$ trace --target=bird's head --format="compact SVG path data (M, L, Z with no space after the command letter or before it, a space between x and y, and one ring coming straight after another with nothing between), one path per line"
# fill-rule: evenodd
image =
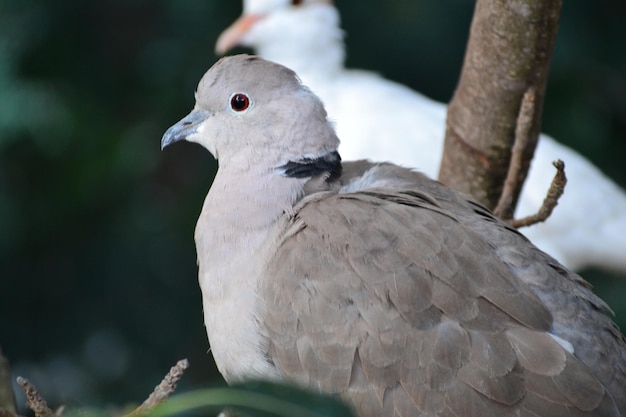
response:
M313 160L336 152L339 142L321 101L307 87L303 86L293 71L281 65L251 55L236 55L220 59L202 78L195 93L196 103L194 109L189 114L167 130L161 141L162 148L181 140L199 143L210 151L220 161L220 167L232 162L242 166L258 165L268 169L277 168L292 161Z
M216 44L216 53L221 55L237 46L251 47L261 56L286 65L299 71L305 69L306 65L299 65L299 61L303 55L311 55L317 59L338 61L339 65L343 63L343 34L339 27L339 15L331 0L243 0L244 10L242 16L221 34ZM331 48L331 44L338 47Z

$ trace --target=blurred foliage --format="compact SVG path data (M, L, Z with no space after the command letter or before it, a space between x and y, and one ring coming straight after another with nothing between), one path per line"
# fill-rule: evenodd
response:
M191 109L196 82L215 59L212 48L219 33L241 13L239 1L195 0L107 0L93 3L76 0L0 0L0 343L13 366L13 372L31 378L52 405L97 405L107 401L118 403L142 399L173 361L187 356L191 363L180 390L221 380L212 363L202 322L200 293L197 285L193 229L216 165L208 153L194 144L179 144L161 155L159 148L161 133ZM619 184L626 188L626 56L624 52L626 3L619 0L601 0L597 2L565 2L544 111L544 131L585 154ZM474 2L468 0L418 1L398 0L349 2L337 1L343 17L350 66L372 69L443 102L451 97L460 69ZM626 280L596 271L585 273L616 312L622 328L626 328Z
M31 401L29 405L36 415L59 415L64 417L165 417L183 415L217 415L224 411L224 416L233 417L353 417L353 412L338 398L330 395L303 389L283 383L260 381L249 381L228 387L198 389L179 394L170 395L175 387L168 387L167 392L152 393L149 399L136 408L131 404L121 409L109 404L106 408L98 408L87 406L64 408L60 411L55 412L47 407L44 398L40 397L35 387L31 386L29 393Z

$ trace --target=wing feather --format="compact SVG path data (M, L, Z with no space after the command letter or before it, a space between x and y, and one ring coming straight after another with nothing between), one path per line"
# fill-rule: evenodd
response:
M267 267L259 292L265 301L264 318L269 333L270 355L286 378L342 395L357 409L361 416L514 415L594 415L593 410L601 406L607 415L618 415L610 395L590 370L546 333L553 328L553 317L545 302L518 273L521 269L501 260L502 245L526 245L532 257L536 250L523 238L484 213L477 217L473 205L467 203L454 212L446 207L460 204L449 196L380 192L320 195L304 201L288 221L282 243ZM477 218L502 233L493 242L485 240L483 223L470 224ZM563 279L554 269L549 279ZM587 384L585 388L576 387L576 381Z

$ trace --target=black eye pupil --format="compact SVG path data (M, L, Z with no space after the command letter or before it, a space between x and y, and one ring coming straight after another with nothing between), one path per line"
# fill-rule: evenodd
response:
M302 2L302 0L292 0L291 3L292 5L297 6L301 4Z
M244 94L239 93L241 94L236 94L232 97L231 102L231 108L236 111L241 111L245 110L249 107L250 101L249 103L249 98Z

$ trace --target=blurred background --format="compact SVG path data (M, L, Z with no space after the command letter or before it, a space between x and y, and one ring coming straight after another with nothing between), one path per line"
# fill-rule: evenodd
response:
M202 320L200 292L197 284L193 229L216 166L208 152L187 142L159 152L162 132L192 109L195 85L216 58L213 47L218 35L242 12L239 0L107 0L92 2L77 0L0 0L0 345L11 362L13 373L31 379L54 408L59 405L96 406L142 401L176 361L187 356L192 364L181 383L182 389L222 383L210 356ZM565 2L544 108L543 131L583 153L621 186L626 186L626 3L621 0L601 0L597 2ZM440 101L449 101L459 74L474 2L467 0L363 0L356 2L337 0L347 32L348 66L374 70ZM626 277L591 270L582 273L616 312L621 329L626 329Z

